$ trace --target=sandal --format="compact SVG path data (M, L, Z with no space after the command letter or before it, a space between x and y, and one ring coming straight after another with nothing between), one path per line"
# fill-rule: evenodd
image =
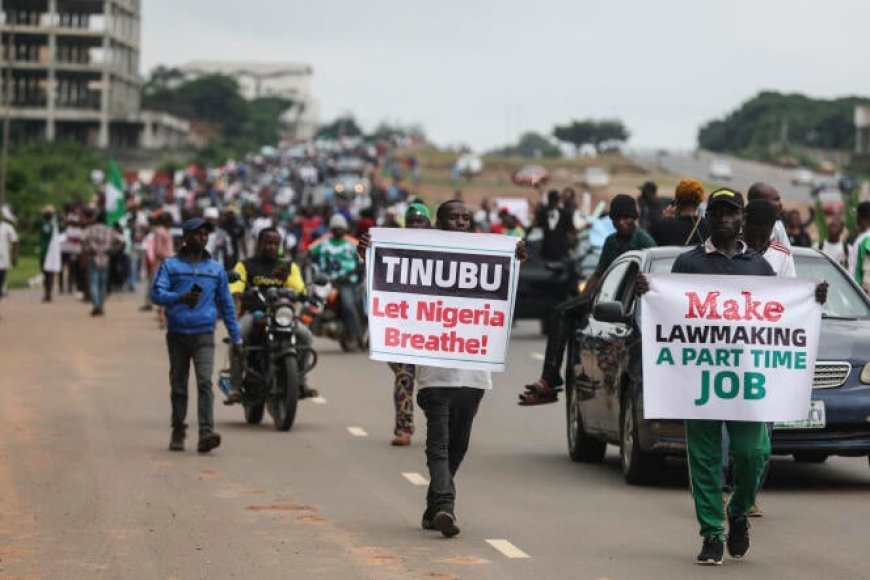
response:
M539 379L538 381L526 386L526 391L519 395L520 402L518 404L522 406L528 406L552 403L558 402L558 391L550 386L548 382L544 379Z

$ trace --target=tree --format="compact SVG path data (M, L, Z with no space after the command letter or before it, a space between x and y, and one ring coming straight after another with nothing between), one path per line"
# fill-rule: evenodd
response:
M603 146L614 146L624 142L629 138L630 134L621 121L613 119L602 120L598 121L591 119L581 121L573 121L570 125L556 126L553 131L553 135L561 141L572 144L575 148L575 154L579 154L579 148L585 144L592 144L600 153Z
M535 158L557 158L561 156L561 150L546 137L538 133L532 132L525 132L521 136L516 145L509 145L493 151L495 155Z
M343 137L354 137L363 135L363 133L352 115L347 115L336 119L328 124L321 126L316 135L317 138L336 139Z
M575 150L575 155L579 155L579 150L582 145L592 143L595 133L595 124L592 120L578 121L575 120L570 124L562 126L556 126L553 131L553 136L560 141L568 143L574 146Z

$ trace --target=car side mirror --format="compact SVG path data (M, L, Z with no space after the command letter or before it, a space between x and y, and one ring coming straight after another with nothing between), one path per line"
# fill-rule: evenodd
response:
M601 302L595 305L593 309L593 317L597 320L609 323L623 323L627 322L627 317L623 309L623 305L621 302L613 301Z

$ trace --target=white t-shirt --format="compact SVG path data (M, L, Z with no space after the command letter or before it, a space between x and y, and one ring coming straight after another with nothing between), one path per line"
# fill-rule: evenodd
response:
M450 388L467 387L488 390L492 389L491 372L417 365L415 375L418 389L434 387L445 387Z
M793 257L790 250L778 242L773 240L770 244L764 256L778 277L796 277L796 271Z
M844 244L842 241L832 243L825 239L822 244L820 250L839 264L844 266L846 263L846 252Z
M15 228L7 222L0 222L0 270L7 270L11 264L11 250L12 244L18 241L18 237Z

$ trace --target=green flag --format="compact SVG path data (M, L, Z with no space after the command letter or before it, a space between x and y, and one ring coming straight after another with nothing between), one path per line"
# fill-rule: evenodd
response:
M117 164L114 160L109 160L107 179L105 190L105 209L107 216L107 223L110 227L115 225L125 216L124 183L122 174Z

